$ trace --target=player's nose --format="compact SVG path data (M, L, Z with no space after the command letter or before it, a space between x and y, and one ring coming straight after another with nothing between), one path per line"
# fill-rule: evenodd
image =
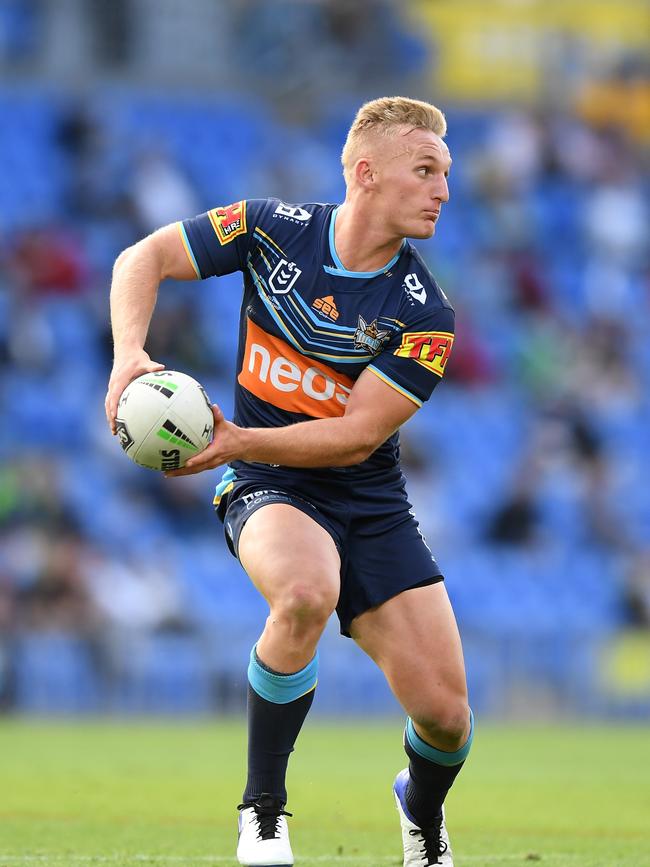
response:
M433 194L433 198L441 203L445 203L449 201L449 190L447 178L442 176L437 179Z

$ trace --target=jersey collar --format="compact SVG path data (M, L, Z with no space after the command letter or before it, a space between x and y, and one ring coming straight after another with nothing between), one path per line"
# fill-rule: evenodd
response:
M404 239L396 255L384 266L376 271L366 272L351 271L346 269L342 263L336 251L334 234L336 217L339 207L338 205L332 212L330 217L329 236L329 242L330 254L335 264L335 268L324 264L323 268L330 275L362 279L367 279L382 275L391 269L397 263L406 243Z

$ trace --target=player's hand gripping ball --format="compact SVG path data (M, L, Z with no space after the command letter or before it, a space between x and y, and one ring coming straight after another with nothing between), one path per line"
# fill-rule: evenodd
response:
M185 462L208 446L212 440L214 420L210 402L205 390L194 378L178 371L165 370L144 374L134 380L126 387L119 400L116 421L116 431L123 449L129 458L141 466L151 469L165 471L177 469L184 466Z

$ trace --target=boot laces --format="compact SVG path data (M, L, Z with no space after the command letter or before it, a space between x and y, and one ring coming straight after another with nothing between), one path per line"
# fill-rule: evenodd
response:
M284 810L284 805L280 800L269 795L264 794L259 797L257 801L245 803L238 805L238 810L246 809L252 807L255 813L255 820L258 826L257 835L260 840L270 840L279 838L279 821L281 816L290 816L294 815Z
M442 863L438 858L448 850L447 843L442 840L441 827L442 829L442 814L435 819L433 825L425 829L416 828L409 831L411 836L419 838L418 842L422 842L421 854L426 858L426 867L430 867L430 865L437 865Z

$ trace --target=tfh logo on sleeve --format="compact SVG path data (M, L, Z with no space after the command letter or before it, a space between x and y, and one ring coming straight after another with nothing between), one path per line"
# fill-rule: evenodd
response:
M402 344L393 352L396 356L413 359L424 367L442 377L453 345L454 335L448 332L405 332L402 336Z
M230 242L236 237L246 232L246 201L243 200L224 207L220 207L212 209L208 213L211 222L219 241L222 246Z

